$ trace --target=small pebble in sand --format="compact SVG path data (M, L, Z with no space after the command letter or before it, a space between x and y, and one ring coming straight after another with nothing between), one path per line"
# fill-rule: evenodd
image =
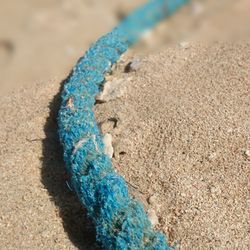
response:
M183 49L188 49L190 47L190 43L186 41L183 41L179 43L179 46Z
M153 195L148 198L148 203L152 205L156 205L157 203L157 199L156 195Z
M157 215L155 211L156 210L150 209L148 211L148 215L149 219L153 226L156 226L159 222L158 216Z
M250 150L245 150L245 155L248 157L250 157Z
M134 58L132 61L127 64L124 71L127 73L129 72L136 71L138 70L141 64L141 60L138 58Z
M114 152L112 144L112 135L108 133L106 133L103 138L103 141L105 146L104 153L110 158L112 158Z
M125 93L126 88L125 83L126 82L122 79L114 79L110 81L109 81L104 84L104 87L102 92L96 96L96 100L102 102L107 102L114 99L122 97Z
M216 159L217 155L214 151L213 153L209 154L207 159L209 160L207 161L211 161L210 162Z

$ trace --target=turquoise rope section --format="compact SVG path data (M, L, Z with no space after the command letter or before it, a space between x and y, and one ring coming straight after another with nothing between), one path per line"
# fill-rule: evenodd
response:
M104 144L94 116L93 109L96 94L100 91L100 87L105 81L104 74L108 72L112 66L128 48L138 40L143 32L151 28L163 18L172 14L181 6L187 2L187 0L151 0L131 14L109 33L97 40L77 63L72 72L65 82L64 88L61 94L61 106L58 117L59 132L60 140L64 150L64 158L67 170L70 175L70 185L77 195L80 201L86 208L89 216L93 222L96 228L97 240L103 249L150 249L165 250L170 249L166 242L165 236L162 233L154 231L150 222L141 204L130 197L125 180L114 171L111 161L104 153Z

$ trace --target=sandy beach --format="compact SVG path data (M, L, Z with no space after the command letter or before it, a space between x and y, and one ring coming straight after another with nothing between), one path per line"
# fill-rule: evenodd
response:
M102 133L112 135L113 166L127 181L131 195L142 202L156 228L166 234L169 244L183 250L196 249L250 249L249 224L250 111L250 48L248 24L249 1L241 0L236 2L228 0L218 4L214 1L197 1L162 23L144 37L141 42L129 50L113 68L106 80L115 90L104 100L98 101L94 111ZM61 149L58 139L56 118L60 102L60 86L75 63L93 41L117 24L120 18L144 1L79 1L21 1L13 0L8 2L0 1L0 31L0 160L0 237L1 249L99 249L95 239L95 231L83 208L68 187Z

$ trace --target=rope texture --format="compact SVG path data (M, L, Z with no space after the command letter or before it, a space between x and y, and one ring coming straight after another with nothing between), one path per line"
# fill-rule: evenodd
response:
M170 249L166 242L165 236L162 233L154 231L150 222L141 204L130 197L125 180L114 171L110 158L104 154L104 144L94 116L93 109L96 94L100 91L100 87L105 81L104 76L111 68L111 67L128 48L131 45L135 43L143 32L152 27L163 18L172 14L181 6L187 2L187 0L151 0L131 14L109 33L102 37L93 44L83 57L81 57L65 82L64 88L61 94L61 106L58 117L59 133L60 141L63 146L64 152L64 158L67 170L70 175L70 185L77 195L80 201L86 208L89 216L93 222L96 228L96 238L100 245L104 249L150 249L165 250Z

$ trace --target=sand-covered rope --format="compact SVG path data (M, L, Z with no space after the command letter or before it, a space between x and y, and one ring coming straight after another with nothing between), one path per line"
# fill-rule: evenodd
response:
M100 132L94 117L93 109L95 102L95 96L100 92L100 87L105 81L104 74L108 72L112 66L128 48L138 40L141 34L165 17L170 15L186 2L186 0L152 0L131 14L109 33L97 40L79 61L66 81L61 96L61 106L58 119L60 140L64 149L64 158L67 170L71 176L70 183L82 204L86 207L89 216L92 220L96 228L97 240L104 249L169 249L164 235L153 230L152 226L141 204L133 199L129 194L125 180L115 172L110 159L104 152L104 147L103 138Z

